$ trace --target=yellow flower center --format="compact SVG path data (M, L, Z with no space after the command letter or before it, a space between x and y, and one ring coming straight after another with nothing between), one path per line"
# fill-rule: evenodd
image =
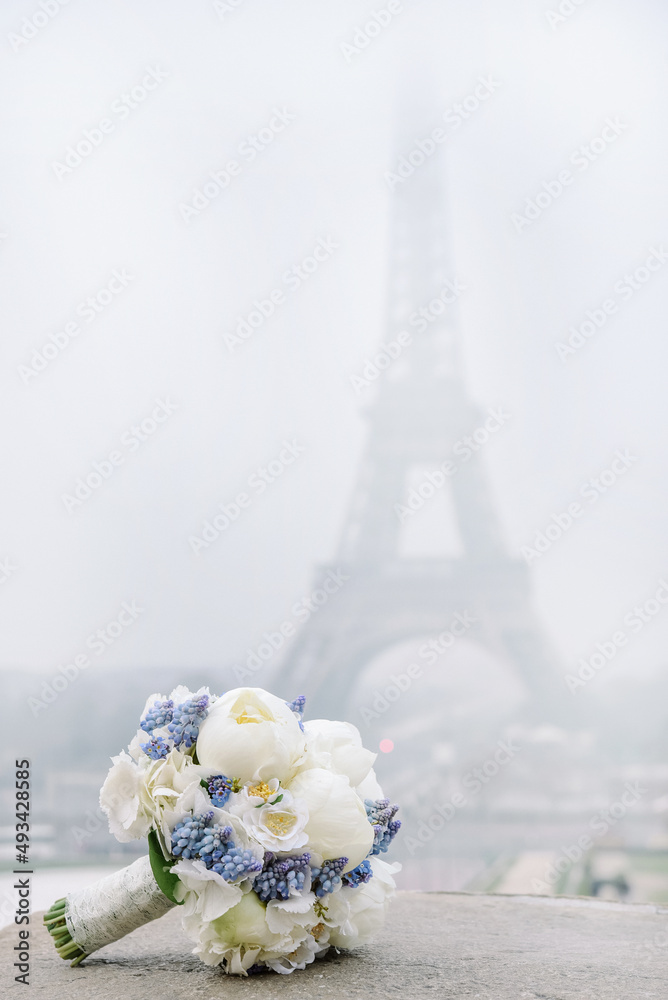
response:
M236 717L237 724L255 723L259 723L259 719L249 717L245 711Z
M249 787L248 792L249 796L255 796L262 797L266 802L272 794L272 791L266 782L261 782L260 784Z
M319 923L311 928L309 933L313 936L316 941L321 937L325 929L325 925L323 923Z
M275 835L279 836L288 832L295 823L295 817L280 813L271 813L265 822L266 827Z

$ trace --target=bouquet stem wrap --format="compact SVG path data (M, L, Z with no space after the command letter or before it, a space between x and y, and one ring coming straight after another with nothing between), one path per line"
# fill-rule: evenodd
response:
M57 902L45 916L45 921L62 958L73 958L73 964L77 964L94 951L121 938L141 926L165 914L175 905L158 887L148 857L142 857L128 866Z

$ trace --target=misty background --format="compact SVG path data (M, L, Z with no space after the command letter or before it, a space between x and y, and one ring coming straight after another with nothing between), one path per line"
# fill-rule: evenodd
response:
M668 899L666 604L631 635L624 618L652 598L668 574L665 309L668 269L662 263L626 300L614 289L667 239L664 7L658 4L588 1L555 21L556 2L404 3L362 49L349 50L381 3L156 3L67 4L26 40L19 32L40 7L12 0L3 6L3 195L0 249L6 319L0 370L3 490L0 666L13 737L3 745L4 773L17 755L33 760L36 865L116 863L127 855L92 817L109 757L128 744L147 695L182 682L221 691L236 685L247 656L286 622L307 628L292 609L313 594L320 565L333 567L366 446L367 421L386 375L359 392L352 382L388 338L394 200L386 174L487 77L499 85L405 184L419 184L423 168L442 183L451 274L465 286L455 308L463 383L480 410L501 406L511 417L479 454L507 552L517 560L573 501L585 511L545 552L529 559L530 602L548 645L567 711L557 719L548 704L525 711L528 695L513 668L463 640L446 669L366 724L360 712L416 654L415 644L381 650L361 673L344 709L372 750L389 739L394 749L379 755L378 771L387 794L404 804L403 886L533 891L550 865L633 780L647 791L551 891L607 892L636 899ZM406 844L469 773L511 737L524 749L450 822L411 853ZM563 679L622 628L628 643L575 694ZM253 501L219 536L195 553L192 539L245 489ZM561 358L556 348L612 297L619 307L571 356ZM519 232L514 217L567 167L574 180ZM246 341L230 349L229 334L279 287L285 298ZM251 680L291 699L302 691L278 689L292 645L286 642ZM194 216L182 208L233 158L241 171ZM581 491L613 463L618 450L634 457L625 472L591 504ZM66 152L106 117L114 126L79 164L64 171ZM123 459L79 505L65 499L114 451ZM283 280L322 240L336 248L293 290ZM118 619L123 604L142 609L98 655L88 637ZM91 664L47 705L44 686L86 652ZM250 161L239 145L275 120L277 111L290 121ZM248 480L283 455L286 441L300 453L259 493ZM583 170L570 157L602 135L610 118L620 132ZM107 287L114 272L124 275L120 289L89 323L78 307ZM74 320L81 331L37 371L34 357ZM411 521L423 556L437 527L426 505ZM155 87L125 113L114 109L152 70ZM164 418L142 441L133 429L149 418L161 399ZM429 703L443 721L419 737L420 714ZM13 826L6 825L3 861L11 865Z

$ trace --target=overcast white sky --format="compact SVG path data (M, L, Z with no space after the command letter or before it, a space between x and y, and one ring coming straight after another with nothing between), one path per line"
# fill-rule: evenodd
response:
M663 265L577 354L561 362L553 345L612 295L615 284L668 238L665 42L668 14L658 0L589 0L553 29L545 18L556 2L406 2L384 30L348 62L340 48L382 3L246 0L220 17L212 2L70 2L15 53L9 38L39 6L7 0L1 9L4 171L0 248L6 319L1 358L3 508L0 555L17 566L0 586L0 665L47 673L85 649L86 636L115 618L122 602L138 601L143 614L103 655L106 666L228 664L288 617L293 603L309 593L314 564L332 558L365 437L361 406L349 382L383 337L391 195L383 175L421 133L397 134L396 102L416 77L434 81L424 100L438 118L490 74L502 85L449 139L440 155L449 184L454 269L469 286L459 305L469 391L483 407L503 403L513 417L484 452L510 551L516 554L624 448L638 460L533 567L535 604L565 664L591 652L668 573L666 426L668 420L666 316L668 266ZM295 440L306 450L207 551L195 556L187 539L245 486L251 473L280 454L283 440ZM229 353L222 336L325 237L341 246L235 353ZM122 445L125 460L79 509L69 514L61 498L167 396L179 407L136 452ZM81 333L27 385L18 368L77 316L78 304L105 286L115 268L134 277L92 324L79 317ZM614 670L649 673L665 663L668 607L620 655ZM210 174L236 156L243 168L227 189L187 225L178 211ZM574 183L521 234L510 217L570 164ZM114 128L82 163L59 180L52 165L106 117ZM239 143L269 123L276 107L296 117L252 163L239 156ZM621 120L624 130L585 171L568 163L574 150L601 135L608 118ZM140 82L150 67L168 75L124 118L113 104Z

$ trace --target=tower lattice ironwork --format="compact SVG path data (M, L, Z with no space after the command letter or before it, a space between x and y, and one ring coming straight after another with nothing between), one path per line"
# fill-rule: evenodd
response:
M374 401L367 407L368 431L366 447L334 563L317 569L318 580L331 568L349 578L302 628L281 668L281 688L305 693L311 714L346 717L346 692L352 690L356 676L382 651L411 638L436 635L448 627L455 613L466 609L477 619L467 636L483 645L518 674L528 693L534 719L550 719L563 697L563 683L531 606L527 564L507 553L483 468L484 447L467 458L460 442L483 426L487 416L470 399L464 385L460 358L456 301L444 302L440 295L452 300L458 286L449 255L449 232L445 216L441 165L436 156L394 192L385 344L404 330L412 331L412 340L374 384ZM437 470L450 460L456 468L435 491L448 490L460 548L450 556L419 557L402 554L402 507L406 507L415 468ZM414 314L424 307L430 312L421 324Z

